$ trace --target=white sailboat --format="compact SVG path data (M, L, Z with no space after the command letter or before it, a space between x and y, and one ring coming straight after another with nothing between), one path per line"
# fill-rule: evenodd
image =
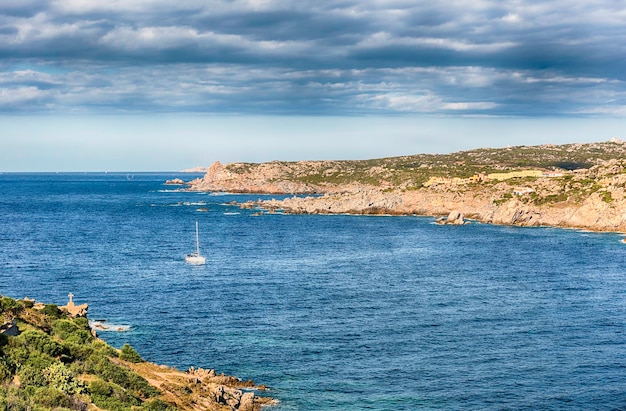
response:
M196 220L196 251L187 255L185 258L186 262L192 264L205 264L206 260L206 257L200 255L199 246L198 226L198 222Z

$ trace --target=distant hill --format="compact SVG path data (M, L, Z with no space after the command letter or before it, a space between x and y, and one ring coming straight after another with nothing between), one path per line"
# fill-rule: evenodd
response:
M200 166L192 168L182 170L179 172L184 173L205 173L208 171L209 167L198 167Z
M477 149L449 154L423 154L367 160L309 161L289 162L275 161L267 163L232 163L225 165L217 162L207 169L206 177L193 182L191 189L202 191L223 191L293 193L309 193L348 190L352 187L363 186L390 188L419 188L433 177L453 177L466 178L483 173L494 173L535 168L547 171L561 171L568 172L579 169L588 169L609 160L626 158L626 143L618 140L613 140L606 142L580 144L525 146Z

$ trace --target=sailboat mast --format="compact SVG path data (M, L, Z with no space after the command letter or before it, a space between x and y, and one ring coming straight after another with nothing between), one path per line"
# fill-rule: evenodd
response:
M199 244L198 227L198 221L196 221L196 252L198 256L199 254Z

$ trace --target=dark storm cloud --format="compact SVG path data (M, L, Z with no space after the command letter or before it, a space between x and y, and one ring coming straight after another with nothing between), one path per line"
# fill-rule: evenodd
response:
M405 0L333 1L326 2L263 0L234 1L158 0L120 1L76 0L0 2L0 110L49 111L185 111L270 114L374 114L429 113L449 115L623 115L626 110L624 76L626 72L626 8L619 2L607 0L593 2L485 1L418 2Z

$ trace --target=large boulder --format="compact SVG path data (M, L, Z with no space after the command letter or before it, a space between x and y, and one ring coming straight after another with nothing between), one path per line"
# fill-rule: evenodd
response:
M182 179L178 178L173 178L175 179L167 180L166 180L165 184L168 185L184 185L186 184Z
M255 399L254 393L250 392L245 392L242 396L239 404L238 411L254 411L254 397Z
M452 210L449 214L446 220L446 224L458 225L462 225L465 223L463 214L457 210Z

